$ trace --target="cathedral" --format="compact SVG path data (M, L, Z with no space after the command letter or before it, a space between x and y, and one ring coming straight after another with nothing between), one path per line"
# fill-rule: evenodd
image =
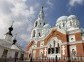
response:
M14 38L12 33L13 29L13 26L12 26L10 27L9 28L9 33L8 31L5 35L5 39L0 39L0 58L23 58L24 56L24 52L21 47L19 43L18 44L16 38Z
M79 19L74 15L66 16L62 16L57 19L56 22L55 26L51 27L48 23L47 25L44 15L43 7L42 7L38 16L38 17L34 23L34 26L32 31L31 32L31 38L26 47L26 57L29 58L32 56L34 58L55 58L57 56L58 58L63 57L83 57L84 55L84 29L82 28L80 28L80 26Z

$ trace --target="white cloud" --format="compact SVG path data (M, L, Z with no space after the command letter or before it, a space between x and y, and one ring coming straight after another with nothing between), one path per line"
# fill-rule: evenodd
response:
M38 17L35 17L37 13L38 11L39 13L40 8L38 7L41 7L40 2L36 1L36 3L34 3L34 2L30 4L29 1L33 2L30 0L0 0L0 26L1 24L0 31L0 38L4 38L4 34L8 32L8 29L12 22L13 21L15 21L13 27L14 27L13 34L19 33L18 34L17 38L18 37L17 39L19 40L24 39L22 40L28 41L28 39L29 39L31 34L30 34L33 27L33 23L35 19L36 18ZM48 10L49 7L52 7L53 5L51 1L49 0L44 1L47 2L46 7L44 7L44 10ZM48 8L47 7L48 5Z
M84 4L84 0L69 0L69 5L73 7L73 6L80 5Z
M0 31L0 38L3 38L5 33L8 31L8 27L11 25L12 21L16 21L14 23L14 31L13 32L14 34L18 32L19 36L19 37L23 39L22 36L23 34L27 32L28 28L29 30L29 32L32 27L30 28L31 27L27 25L32 25L32 19L33 21L32 15L33 17L35 13L34 8L33 6L30 6L26 4L26 1L28 0L0 0L0 26L1 24ZM30 21L27 19L32 18Z
M47 0L47 4L51 7L53 6L53 3L49 0Z

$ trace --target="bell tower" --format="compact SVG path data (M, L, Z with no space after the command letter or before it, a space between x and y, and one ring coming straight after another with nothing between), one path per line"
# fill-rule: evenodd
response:
M44 15L43 6L42 6L37 19L34 23L34 27L31 34L31 39L34 38L38 38L42 36L42 31L43 27L45 24Z
M43 27L45 24L44 20L44 16L43 5L40 11L37 19L34 24L34 27Z

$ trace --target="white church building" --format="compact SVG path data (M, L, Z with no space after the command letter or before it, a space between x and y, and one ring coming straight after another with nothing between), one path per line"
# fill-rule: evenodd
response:
M34 25L33 29L31 33L31 39L28 44L26 48L26 54L27 58L30 58L32 56L33 58L37 58L52 57L57 57L55 56L60 57L83 57L84 55L84 29L80 27L79 19L74 15L66 16L62 16L57 19L56 24L56 25L52 27L48 24L47 25L46 21L44 17L44 14L43 7L42 7L37 19L34 24Z
M14 38L12 33L13 27L11 27L13 26L9 27L9 32L6 33L5 38L6 39L0 39L0 58L23 58L24 56L24 52L21 47L19 43L18 45L16 38L14 39L12 38Z

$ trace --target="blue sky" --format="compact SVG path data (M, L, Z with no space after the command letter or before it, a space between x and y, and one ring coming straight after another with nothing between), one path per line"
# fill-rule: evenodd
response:
M74 6L70 5L69 2L71 0L53 0L51 1L53 5L52 8L49 9L47 13L48 15L47 17L46 15L47 21L48 21L50 25L54 26L56 22L57 18L61 17L59 16L64 16L64 15L68 16L72 14L76 15L79 19L81 27L83 27L84 29L83 21L84 23L83 19L84 21L84 13L83 15L84 11L84 0L83 1L83 3L77 4L79 3L74 3ZM80 1L81 1L82 0L80 0ZM78 0L78 2L79 2L79 1ZM53 22L52 23L52 21L53 21Z
M84 24L83 26L84 20L83 22L84 18L84 0L0 0L0 25L3 27L0 27L0 36L1 34L0 38L4 38L4 35L7 31L8 33L8 28L11 24L13 20L14 22L13 28L14 26L13 34L15 38L15 34L17 33L18 34L17 37L18 43L19 43L23 46L21 47L25 47L28 42L30 38L30 34L33 27L33 24L36 19L37 19L39 11L40 11L42 5L43 6L44 6L45 19L47 23L49 23L52 27L55 26L57 18L59 18L61 16L68 16L72 14L76 15L79 19L80 23L80 25L83 29L84 28Z
M83 19L84 13L83 15L84 7L84 0L33 0L29 1L26 2L30 2L30 5L34 4L32 3L38 4L39 2L39 6L37 10L36 8L37 11L35 15L38 16L39 11L41 6L43 5L45 10L44 11L46 16L45 17L46 21L52 26L56 26L55 25L57 18L61 17L59 16L65 16L63 15L67 16L72 15L70 14L76 15L79 19L81 27L84 27L83 24ZM35 18L37 18L36 16ZM46 10L46 8L47 8L47 9ZM53 22L52 23L52 21L53 21Z

